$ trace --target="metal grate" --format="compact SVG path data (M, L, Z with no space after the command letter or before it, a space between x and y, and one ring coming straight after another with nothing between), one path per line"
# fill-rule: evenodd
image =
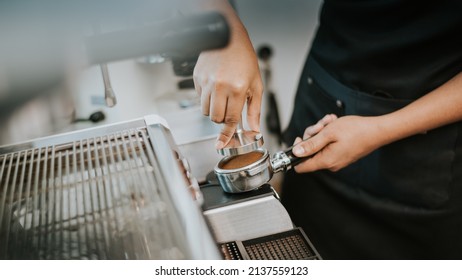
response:
M242 242L246 251L250 258L250 259L271 260L292 260L315 259L317 258L316 254L308 245L299 231L293 230L294 231L285 232L266 237L259 238Z
M166 201L163 181L154 152L148 140L146 128L125 130L108 135L80 140L65 144L29 149L0 155L0 259L181 259L185 257L180 245L170 233L174 230L171 207Z
M239 250L239 248L236 242L228 242L230 243L221 244L221 251L223 255L225 260L243 260L243 257Z
M222 252L225 259L234 260L244 259L257 260L310 260L320 259L320 257L312 246L303 232L300 228L297 228L292 230L244 241L229 242L221 245Z

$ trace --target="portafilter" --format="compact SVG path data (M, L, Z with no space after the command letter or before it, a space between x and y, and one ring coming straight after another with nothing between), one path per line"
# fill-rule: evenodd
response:
M271 157L266 149L260 148L247 153L227 156L218 162L214 171L224 191L228 193L241 193L257 189L269 181L275 173L288 170L300 163L312 157L313 156L303 157L296 157L292 152L293 146L286 150L277 152Z

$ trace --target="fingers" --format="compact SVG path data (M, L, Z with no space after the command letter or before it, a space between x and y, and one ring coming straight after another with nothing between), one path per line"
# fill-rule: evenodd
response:
M234 40L225 48L217 50L201 52L194 68L193 77L196 90L201 95L201 108L204 115L210 116L211 120L218 123L224 123L223 128L217 140L217 147L220 148L227 143L233 134L242 114L242 110L245 102L248 101L247 114L247 122L252 130L259 131L260 115L260 110L263 88L257 56L244 28L237 24L235 30L239 37L239 40Z
M216 149L221 149L226 146L232 137L241 118L242 112L247 94L242 94L242 88L222 87L215 86L212 91L208 87L202 88L196 85L196 90L201 90L201 101L202 113L209 116L212 121L216 123L224 123L223 127L217 139L216 145ZM247 99L248 105L247 111L249 127L254 131L259 131L261 96L261 92L260 92Z
M335 114L328 114L324 116L319 122L320 122L324 125L326 125L330 123L338 118Z
M217 139L216 145L216 149L221 149L228 144L232 137L241 118L241 114L244 104L245 100L241 100L236 98L227 98L227 104L222 108L226 108L223 117L223 121L224 123L221 131ZM215 102L211 104L217 105L215 104L220 103L213 101Z
M325 126L337 119L337 116L334 114L329 114L327 115L326 115L314 125L307 127L303 135L303 139L307 139L315 135L321 131Z
M309 159L304 162L294 167L294 170L298 173L305 173L312 172L323 169L325 169L327 168L321 165L320 164L318 160L316 160Z
M225 96L216 95L218 94L216 93L212 93L209 99L210 102L209 107L209 116L212 121L216 123L223 123L225 120L225 116L227 112L227 105L229 101Z
M295 156L300 157L304 157L312 155L318 152L327 145L331 142L329 138L322 136L324 135L317 135L310 138L302 141L298 143L293 147L292 151Z
M245 101L245 99L233 97L238 94L230 94L226 92L216 90L213 92L203 89L202 88L201 97L201 106L203 114L209 116L210 120L216 123L224 123L223 127L217 139L216 145L216 149L222 149L230 140L233 135L240 120Z
M296 145L293 149L293 153L298 157L303 157L311 155L318 152L328 144L331 142L331 139L325 135L319 135L319 134L323 128L337 119L337 116L333 114L329 114L325 116L314 125L309 127L305 130L303 138L304 140Z
M263 92L263 88L262 85L258 85L254 90L253 92L249 94L249 96L247 100L247 122L251 130L258 132L260 131L260 113L262 96Z
M218 150L224 148L229 142L233 136L236 130L237 124L238 123L233 121L233 122L224 123L216 142L215 147Z
M236 129L237 124L224 124L222 130L221 130L216 142L215 147L218 150L223 149L228 143L232 137Z
M297 136L293 144L293 146L294 146L303 141L302 138L298 137Z
M210 106L211 90L208 88L206 83L202 80L200 76L196 74L197 68L194 69L194 74L193 78L194 82L194 86L196 91L200 97L201 101L201 110L203 115L208 116L209 116L210 112Z
M303 137L304 141L297 137L294 142L294 146L292 150L293 154L298 157L305 157L309 156L314 155L313 160L310 159L299 165L294 168L298 172L307 172L317 170L323 167L319 166L319 161L315 159L317 153L322 153L323 149L333 142L334 140L330 133L323 133L322 130L329 124L336 120L337 116L333 114L330 114L325 116L314 125L307 128L304 133Z
M321 169L329 168L325 161L323 152L328 146L332 144L333 141L326 137L321 133L316 135L309 139L297 142L292 150L294 155L298 157L305 157L312 156L311 158L294 167L295 171L299 173L306 172L310 172L315 171Z
M239 94L237 93L228 97L226 106L220 107L221 105L219 101L211 100L211 104L213 104L210 116L217 116L217 119L211 119L216 122L218 122L222 116L223 118L224 125L218 137L216 145L216 149L221 149L230 141L242 116L242 111L246 100L242 98L235 98ZM260 117L261 95L262 92L255 94L247 99L247 121L251 130L258 132L260 131ZM224 112L219 108L227 108Z
M201 101L201 108L203 115L208 116L209 116L210 112L210 93L208 92L201 91L200 95Z

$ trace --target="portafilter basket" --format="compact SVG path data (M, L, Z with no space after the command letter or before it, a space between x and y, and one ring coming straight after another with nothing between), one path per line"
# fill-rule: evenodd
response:
M257 189L269 181L272 177L274 173L287 170L313 156L300 158L293 155L292 150L293 146L284 151L279 151L270 157L266 149L261 148L245 154L227 156L218 162L214 171L224 191L228 193L239 193L251 191Z

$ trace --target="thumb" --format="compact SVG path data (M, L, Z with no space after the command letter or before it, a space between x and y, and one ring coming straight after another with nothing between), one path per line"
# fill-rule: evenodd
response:
M219 134L217 140L215 147L218 150L223 148L229 143L235 132L237 127L237 123L228 123L224 124L222 129Z
M321 134L317 134L317 135L302 141L298 143L293 147L292 151L295 156L300 157L304 157L312 155L318 152L323 149L323 148L329 144L329 141L324 136L323 138Z

